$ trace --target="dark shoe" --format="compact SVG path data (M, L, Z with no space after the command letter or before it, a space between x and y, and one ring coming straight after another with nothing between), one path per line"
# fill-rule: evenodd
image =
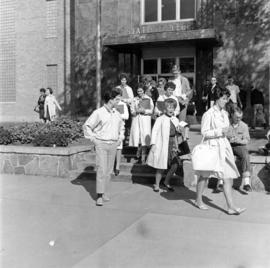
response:
M154 184L153 187L153 191L155 192L159 192L159 189L158 185Z
M118 176L120 172L119 168L118 170L117 168L114 173L115 173L115 176Z
M223 192L223 184L219 184L218 186L217 184L216 191L217 192Z
M247 184L243 186L243 190L245 190L247 192L252 192L252 189L250 185L248 184Z
M167 185L163 182L161 182L160 185L161 187L169 191L174 192L174 188L169 185Z

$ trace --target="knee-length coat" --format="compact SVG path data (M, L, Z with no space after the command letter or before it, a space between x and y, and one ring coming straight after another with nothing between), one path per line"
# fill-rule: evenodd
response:
M215 105L203 114L201 125L201 133L204 138L204 142L212 146L216 146L219 157L215 169L211 171L196 171L197 175L205 177L215 177L219 179L233 179L239 177L239 173L235 163L233 152L230 144L227 138L223 134L221 129L229 127L229 120L227 112L225 110L221 110Z
M152 99L148 96L144 94L143 99L149 99L150 101L150 109L145 110L145 114L144 115L140 114L137 114L136 112L139 106L140 101L140 97L135 97L132 102L131 105L132 122L131 127L130 133L129 146L136 147L138 147L140 143L143 146L148 146L150 145L151 135L151 116L153 112L154 106Z
M147 162L148 165L158 169L167 169L168 167L168 149L169 145L170 127L170 122L172 122L178 130L178 128L180 123L179 121L175 116L169 117L167 115L163 115L158 118L157 118L152 130L151 143L152 146L148 155Z

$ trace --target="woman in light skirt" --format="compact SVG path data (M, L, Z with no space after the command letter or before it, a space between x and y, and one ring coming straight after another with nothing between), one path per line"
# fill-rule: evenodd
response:
M232 191L232 179L235 179L239 177L239 173L235 163L234 157L230 143L226 137L229 126L229 120L227 112L224 109L230 95L228 89L218 88L214 95L215 104L203 115L201 126L201 133L204 138L204 142L212 146L217 146L219 158L218 157L216 168L211 171L195 171L195 173L198 177L197 190L197 195L195 205L200 209L207 210L208 208L203 202L202 198L203 192L207 184L208 178L213 177L224 180L224 194L228 208L227 213L230 215L238 215L245 211L245 209L236 207L233 202Z

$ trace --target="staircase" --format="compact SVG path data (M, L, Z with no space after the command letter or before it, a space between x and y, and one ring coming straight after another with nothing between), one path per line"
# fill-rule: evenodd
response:
M148 184L153 184L155 180L155 169L147 165L137 163L138 161L136 158L136 148L125 147L122 153L121 163L120 168L120 173L117 177L112 173L112 181L122 181L135 183ZM87 161L83 160L77 163L77 169L70 171L70 177L74 179L87 179L96 180L96 170L95 157L95 153L93 152ZM175 175L171 180L171 184L176 185L183 185L183 177L179 177Z

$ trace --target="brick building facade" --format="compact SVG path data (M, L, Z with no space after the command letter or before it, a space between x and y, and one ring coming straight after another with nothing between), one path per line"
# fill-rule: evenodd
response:
M118 72L127 72L135 82L141 75L149 74L155 79L161 76L169 78L171 65L175 63L179 64L184 75L188 77L200 100L202 84L209 77L216 75L220 83L224 83L228 74L232 74L237 82L247 94L247 105L249 101L248 97L252 85L263 88L266 102L267 113L269 117L269 38L270 34L268 13L270 8L267 0L248 1L244 0L217 1L211 0L104 0L102 4L102 21L101 25L103 50L103 87L117 83ZM33 108L38 97L38 91L40 87L52 86L66 113L86 113L95 107L95 58L96 0L30 0L24 1L2 0L0 11L10 15L1 16L1 26L6 28L0 42L5 44L5 40L14 40L2 48L1 59L2 68L5 72L6 61L12 67L8 67L9 72L2 76L1 97L0 104L2 120L9 121L36 120L38 116L33 113Z

